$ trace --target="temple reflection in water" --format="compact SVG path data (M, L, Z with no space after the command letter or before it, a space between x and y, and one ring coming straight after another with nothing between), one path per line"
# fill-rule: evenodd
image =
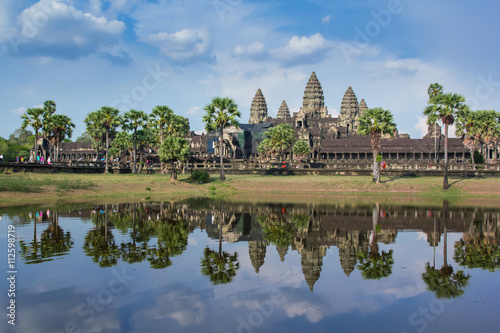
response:
M84 253L102 267L110 267L117 264L119 260L130 263L148 261L152 268L162 269L172 265L171 258L181 255L188 245L189 234L198 229L205 231L208 236L219 242L219 252L207 253L202 261L203 270L211 275L209 267L210 258L215 258L215 264L230 268L234 271L225 275L218 270L220 283L230 282L238 270L237 253L224 253L222 243L248 242L248 254L255 273L259 273L270 251L277 251L281 262L285 261L288 253L295 251L299 254L304 278L311 291L321 275L324 257L329 249L337 247L342 271L349 277L357 266L365 279L380 279L390 275L393 261L393 251L379 251L379 244L394 244L399 232L411 230L425 233L429 246L437 247L445 232L460 232L464 235L455 245L454 258L460 265L494 270L499 267L498 250L500 235L500 211L488 209L420 208L373 204L363 206L331 205L243 204L213 201L206 199L191 199L181 202L139 203L95 206L64 210L49 210L29 211L11 218L15 224L22 225L33 222L33 239L21 241L21 255L27 263L38 263L68 254L75 243L70 232L66 232L57 224L60 216L89 219L95 226L86 233L83 242ZM37 228L43 230L41 237L37 237ZM120 241L114 240L117 232L121 234ZM490 259L485 259L484 253L492 255Z

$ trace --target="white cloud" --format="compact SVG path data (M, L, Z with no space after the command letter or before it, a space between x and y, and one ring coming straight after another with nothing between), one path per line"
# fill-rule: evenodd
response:
M264 44L259 42L255 42L246 46L236 46L233 51L234 56L256 56L261 55L265 53L265 48Z
M23 107L19 107L21 108L18 108L14 110L11 111L12 114L18 115L22 115L26 110L27 109Z
M193 58L197 58L207 56L210 50L210 36L208 31L204 28L198 29L185 29L172 33L162 32L154 34L151 34L142 41L154 46L159 47L162 54L176 61L187 61Z
M419 115L418 120L419 118L418 123L414 125L414 128L420 132L422 138L424 136L428 133L427 117L420 117ZM456 138L456 125L454 124L448 127L448 137L451 138ZM441 131L444 135L444 127L440 121L438 121L438 125L442 126L441 127Z
M332 17L331 15L328 15L322 18L322 23L326 25L330 24Z
M186 111L185 115L189 115L188 116L197 114L201 109L199 106L193 106L195 107L191 107L188 111Z
M333 44L325 39L319 32L309 37L301 36L303 37L293 36L285 47L274 49L270 51L271 55L274 59L288 63L313 63L321 61L325 56L327 51L331 50L333 48Z
M414 125L414 128L420 133L420 137L421 137L425 136L428 132L428 130L427 117L420 117L419 115L418 119L418 123Z
M285 310L289 318L293 318L297 316L301 316L305 315L308 320L313 323L318 323L324 316L328 314L328 310L323 306L317 305L312 303L308 301L300 301L302 302L290 303L284 305Z
M83 12L70 5L58 0L41 0L35 4L23 10L17 19L17 25L11 29L10 39L12 48L15 54L34 56L44 55L59 58L75 59L83 55L94 53L102 43L114 43L118 41L121 34L125 29L125 23L115 20L109 20L104 17L97 17L92 14Z
M394 70L405 72L417 72L423 69L425 65L424 64L421 59L411 58L405 58L407 59L403 59L389 60L385 62L384 67L385 69Z

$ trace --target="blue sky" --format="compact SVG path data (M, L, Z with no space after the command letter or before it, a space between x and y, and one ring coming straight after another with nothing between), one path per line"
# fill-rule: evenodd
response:
M463 94L473 109L500 109L500 70L498 64L500 49L500 26L497 16L500 11L500 2L496 0L469 1L463 0L345 0L261 1L239 0L39 0L2 0L0 4L0 93L2 121L0 125L0 136L7 137L21 125L20 115L28 108L40 105L46 100L55 100L58 112L70 116L76 125L73 140L85 130L83 120L87 114L104 106L114 106L124 112L132 108L149 112L157 105L168 105L178 114L189 117L192 130L203 130L202 109L214 96L231 97L238 103L244 124L248 121L251 101L257 89L261 88L268 103L269 115L275 116L283 99L294 112L301 106L304 89L311 72L315 71L324 89L325 101L330 114L337 115L344 92L351 85L359 100L363 97L369 106L392 110L400 132L419 139L425 126L422 116L427 100L426 90L430 83L440 82L446 91Z

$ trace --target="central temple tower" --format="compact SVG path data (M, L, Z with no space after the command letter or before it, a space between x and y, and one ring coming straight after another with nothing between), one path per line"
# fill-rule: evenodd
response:
M309 116L325 118L328 113L327 109L324 104L324 96L322 87L317 77L315 72L312 72L304 92L303 103L301 110L299 111L305 115Z

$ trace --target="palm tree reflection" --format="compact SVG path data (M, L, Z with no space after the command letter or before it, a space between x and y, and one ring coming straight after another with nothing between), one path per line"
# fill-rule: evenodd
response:
M378 239L379 228L378 219L380 215L380 206L377 202L373 208L372 213L372 231L369 251L358 252L356 255L358 263L357 269L361 270L363 279L379 279L390 276L392 273L392 265L394 264L393 255L393 251L392 249L387 252L383 251L379 254Z
M226 215L223 211L223 202L220 200L220 207L218 216L219 224L218 222L219 236L219 251L217 252L211 249L207 246L204 250L201 260L201 273L209 277L211 282L215 285L220 284L226 284L231 282L236 275L236 271L239 269L238 254L237 252L231 254L222 251L222 225L224 222Z
M457 271L455 274L452 266L448 265L447 258L447 230L448 208L448 202L444 200L443 205L443 217L442 217L444 226L443 251L443 266L439 270L435 268L435 262L431 268L429 261L426 264L425 271L422 275L423 280L427 286L427 290L434 292L437 298L455 298L464 294L470 275L465 275L463 271Z

